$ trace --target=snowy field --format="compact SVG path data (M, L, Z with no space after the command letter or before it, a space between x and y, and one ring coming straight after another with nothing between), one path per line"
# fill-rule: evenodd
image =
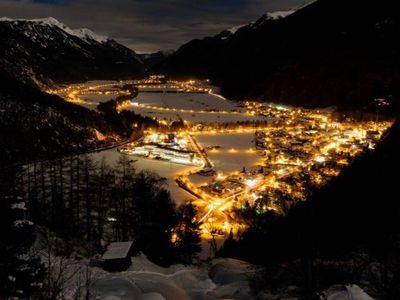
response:
M225 99L215 94L203 93L154 93L150 92L140 93L139 89L139 95L133 100L140 104L149 105L160 106L179 109L183 109L204 110L211 109L229 111L237 108L236 103Z
M200 134L195 135L198 142L204 149L208 146L219 146L222 148L215 150L207 151L207 155L212 162L214 166L213 168L218 172L229 173L240 171L244 168L248 169L260 165L262 161L261 153L254 150L254 132L248 132L244 133ZM192 183L197 186L203 186L209 184L211 181L212 177L204 176L196 174L193 174L188 177Z
M178 187L175 181L175 179L179 173L184 173L193 170L200 169L195 167L171 163L166 161L154 160L142 158L134 156L129 156L133 161L137 161L133 165L137 171L149 171L157 173L160 177L165 177L168 190L170 191L172 200L178 205L179 205L185 202L185 200L189 200L194 199L193 195ZM101 152L93 153L92 156L97 162L101 162L103 158L107 164L112 165L116 164L121 154L115 149L109 149Z
M237 122L261 120L266 120L262 117L242 114L224 113L214 112L200 112L196 111L192 112L167 111L163 111L155 109L148 108L136 107L132 106L131 110L135 111L136 113L151 117L157 117L158 119L175 120L179 119L178 115L183 119L188 121L192 123L218 123Z
M139 92L138 96L133 100L136 104L127 108L140 114L161 119L176 120L180 117L190 122L212 122L217 123L243 121L265 120L265 118L246 114L243 108L238 107L238 103L226 99L218 94L210 93L179 93ZM208 154L217 171L226 172L234 172L257 165L260 160L260 155L250 150L254 145L254 132L249 133L219 134L212 135L208 134L201 134L195 135L201 146L205 148L210 145L217 145L222 148L217 151L210 151ZM195 197L191 194L178 187L175 180L179 174L198 171L199 168L162 161L131 156L132 160L135 160L134 166L138 171L148 170L166 178L166 182L172 198L178 205ZM96 109L97 104L118 97L118 92L112 92L108 94L77 94L79 98L85 100L81 105L91 109ZM115 84L132 83L127 81L119 83L114 81L96 81L72 86L72 89L89 90L111 90ZM104 158L108 164L115 165L120 155L116 148L92 154L96 161L100 162ZM191 175L193 182L201 184L211 178L197 175ZM158 108L172 109L167 111ZM213 110L213 112L206 112L206 110ZM149 109L145 106L154 106Z
M178 120L178 115L183 119L195 123L205 123L209 122L218 123L244 121L264 120L265 118L246 114L243 108L238 107L238 103L226 99L216 94L210 93L203 94L199 93L140 93L134 101L138 106L130 106L132 110L140 114L161 119L174 120ZM171 111L166 111L157 108L174 109Z
M206 134L196 134L196 138L203 148L210 146L220 146L221 148L217 150L212 150L207 152L209 158L213 163L216 171L229 172L239 171L243 169L243 167L247 168L254 167L260 164L261 156L259 153L254 150L254 132L248 132L244 133L228 133Z
M196 134L196 138L202 147L213 146L219 145L221 148L215 151L208 151L208 156L214 165L216 171L226 173L240 171L243 167L247 168L255 167L261 163L261 155L254 150L254 132L247 132L245 133ZM194 196L180 188L176 184L175 179L179 174L199 171L198 167L189 166L176 164L164 161L147 159L134 156L129 156L135 161L134 166L138 171L147 170L154 172L166 178L166 182L172 198L178 206L186 201L194 199ZM92 155L96 161L101 162L103 158L110 165L115 165L121 154L115 149L111 149L94 153ZM212 178L199 175L191 175L190 180L197 185L202 185L208 182Z
M171 120L178 120L180 117L192 123L208 123L206 122L218 123L244 121L265 120L263 117L246 114L244 108L238 107L238 103L224 98L216 93L173 93L151 92L139 92L138 96L132 101L137 104L126 108L134 111L139 114L160 119ZM94 91L109 91L115 85L132 83L132 81L125 81L121 82L111 81L92 81L82 84L72 85L70 88L83 91L90 89ZM119 96L117 91L106 95L102 94L78 94L76 95L85 102L79 104L90 109L95 109L98 104L115 98ZM60 97L65 97L66 93L60 93ZM171 111L161 110L163 109L172 109ZM212 90L218 91L218 87Z

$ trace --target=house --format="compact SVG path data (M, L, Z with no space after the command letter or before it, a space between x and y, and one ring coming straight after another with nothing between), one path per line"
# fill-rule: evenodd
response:
M107 248L106 252L102 255L103 265L103 269L109 271L124 271L129 267L131 263L132 248L133 242L129 241L127 242L115 242L110 244Z

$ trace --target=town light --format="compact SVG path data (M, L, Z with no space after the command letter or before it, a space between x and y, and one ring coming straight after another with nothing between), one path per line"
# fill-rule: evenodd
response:
M256 186L258 182L256 179L248 179L247 181L246 179L246 184L250 189L254 189Z

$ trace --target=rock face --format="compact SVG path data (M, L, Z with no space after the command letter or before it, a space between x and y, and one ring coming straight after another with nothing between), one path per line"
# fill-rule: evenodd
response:
M97 35L88 29L73 30L55 19L51 18L32 20L16 20L5 18L0 18L0 71L26 83L38 86L54 83L90 80L91 79L121 79L141 75L144 71L144 66L135 52L106 37Z
M383 98L395 100L399 99L400 65L400 45L398 37L400 33L400 16L397 12L395 0L356 0L352 1L340 0L319 0L290 14L266 15L253 23L226 31L216 36L192 41L182 46L155 69L176 76L195 76L212 79L214 83L222 87L222 91L226 96L234 98L261 98L267 100L307 106L326 106L335 105L348 108L364 106L376 98Z

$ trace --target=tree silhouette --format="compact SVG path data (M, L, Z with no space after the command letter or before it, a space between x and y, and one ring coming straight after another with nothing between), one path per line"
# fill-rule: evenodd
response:
M192 203L188 203L183 205L179 207L178 212L178 224L174 234L176 234L175 249L178 261L185 264L191 264L201 250L200 241L201 241L200 224L196 219L197 211L195 207Z

